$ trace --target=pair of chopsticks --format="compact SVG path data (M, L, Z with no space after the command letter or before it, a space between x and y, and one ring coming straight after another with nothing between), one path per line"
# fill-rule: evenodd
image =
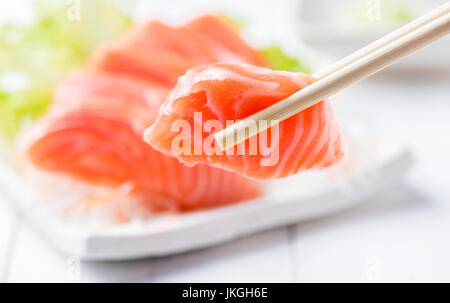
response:
M279 102L215 134L215 138L221 149L225 150L234 146L292 116L316 104L322 100L363 79L389 66L406 56L431 43L449 34L450 30L450 2L435 9L376 41L350 55L330 66L325 70L314 75L317 81ZM257 123L263 120L267 123Z

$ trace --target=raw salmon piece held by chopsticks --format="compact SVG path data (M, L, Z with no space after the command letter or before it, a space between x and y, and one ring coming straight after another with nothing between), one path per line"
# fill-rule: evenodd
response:
M343 148L339 129L329 102L325 100L279 124L276 128L270 128L263 139L262 134L249 139L239 146L223 152L218 147L213 135L227 126L251 115L287 97L315 81L312 77L301 73L278 72L268 69L245 64L231 64L217 63L192 69L180 78L177 85L160 111L160 116L156 122L145 131L144 138L151 146L164 153L175 156L188 165L207 164L257 179L269 179L285 177L305 170L326 168L338 162L343 156Z

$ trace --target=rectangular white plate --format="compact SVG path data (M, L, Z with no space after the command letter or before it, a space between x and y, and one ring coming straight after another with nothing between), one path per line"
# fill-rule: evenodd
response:
M6 165L0 166L0 194L13 203L53 246L65 254L74 255L84 259L99 260L120 260L173 254L214 245L260 231L332 214L367 201L367 198L399 182L413 161L409 152L397 146L379 141L352 126L352 133L346 132L348 149L346 158L341 164L326 171L305 173L282 180L268 182L266 194L261 198L243 203L214 209L176 215L160 215L150 220L113 225L86 226L82 221L72 222L53 212L47 204L37 199L29 185L12 169Z

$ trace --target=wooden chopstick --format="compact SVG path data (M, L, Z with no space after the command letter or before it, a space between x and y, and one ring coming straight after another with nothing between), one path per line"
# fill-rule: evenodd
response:
M383 69L419 49L434 41L447 35L450 31L450 12L449 3L439 8L441 12L433 11L436 15L428 22L413 21L415 25L404 30L392 33L357 52L343 59L323 73L322 78L285 99L215 134L216 141L221 149L225 150L236 145L290 117L330 96L354 83L363 79Z

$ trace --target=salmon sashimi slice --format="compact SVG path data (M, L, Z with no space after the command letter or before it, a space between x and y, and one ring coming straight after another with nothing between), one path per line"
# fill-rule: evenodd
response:
M135 169L136 164L145 162L145 147L138 136L146 124L155 122L156 114L168 89L145 79L99 72L85 71L78 71L67 76L60 84L55 92L52 104L48 112L29 133L27 145L27 155L31 162L43 170L66 173L89 183L114 186L132 180L138 183L143 183L143 172ZM119 149L120 144L124 146Z
M141 125L155 122L159 108L169 91L168 87L147 79L135 77L128 75L127 76L102 72L94 72L87 70L83 70L70 73L57 88L54 93L54 100L46 116L83 109L86 110L105 110Z
M135 28L127 34L122 39L125 44L142 46L147 49L168 51L189 59L199 65L217 62L241 62L256 65L265 66L266 64L260 53L247 44L241 37L237 29L222 17L215 15L204 15L194 19L186 24L176 27L172 27L158 21L151 21L139 27Z
M36 136L27 149L27 158L39 169L78 179L93 185L116 187L126 184L132 187L131 194L150 193L153 198L146 202L154 209L163 209L162 200L170 209L187 210L216 206L233 203L258 196L260 192L258 183L235 174L205 165L200 165L193 167L188 167L172 157L167 156L153 149L142 141L141 134L125 121L107 113L83 111L73 111L65 115L41 122L40 128L45 128L40 137Z
M176 83L178 78L191 68L197 65L195 63L175 53L159 49L150 50L139 46L120 44L106 45L99 49L93 54L88 63L88 68L101 71L113 73L147 78L172 88Z
M260 194L258 183L233 173L205 165L188 167L176 159L165 155L147 145L142 139L142 133L146 125L153 122L162 99L158 94L164 94L164 89L146 80L88 71L71 74L60 85L55 94L53 105L47 115L37 123L29 135L24 149L25 161L31 163L33 168L82 181L92 185L119 188L126 183L130 195L141 195L145 200L140 203L150 209L166 209L189 210L233 203L255 197Z
M175 54L191 61L197 65L205 64L217 61L216 57L202 45L202 42L193 39L179 28L170 26L158 21L150 21L148 23L133 29L122 38L122 43L130 45L133 45L154 51L154 50L165 51Z
M237 121L256 113L285 98L315 81L312 77L301 73L277 72L265 68L242 64L231 64L217 63L192 69L180 78L177 85L161 108L158 120L145 131L144 138L151 146L162 152L176 157L188 165L193 166L200 163L207 164L238 173L251 178L260 179L282 178L305 170L326 168L338 162L344 156L340 132L329 101L323 101L282 122L266 132L253 137L238 146L222 153L216 144L213 134Z
M116 186L132 180L139 184L144 184L146 176L140 168L147 163L145 149L136 136L136 132L130 124L113 113L97 111L83 111L79 110L56 116L49 116L39 122L27 147L27 155L33 164L43 170L67 174L92 184L107 186Z
M212 15L204 15L180 27L171 27L160 22L152 21L141 26L137 26L117 42L109 45L104 46L96 51L89 60L88 65L92 69L115 73L146 77L169 87L174 87L178 78L184 74L187 70L196 66L217 62L247 63L255 65L266 66L260 54L243 40L235 29L220 17Z
M245 42L234 27L222 17L213 15L205 15L194 19L179 29L199 45L204 45L204 49L205 47L216 60L207 63L222 62L239 63L241 62L261 66L266 66L267 64L262 57L259 52L254 49Z

